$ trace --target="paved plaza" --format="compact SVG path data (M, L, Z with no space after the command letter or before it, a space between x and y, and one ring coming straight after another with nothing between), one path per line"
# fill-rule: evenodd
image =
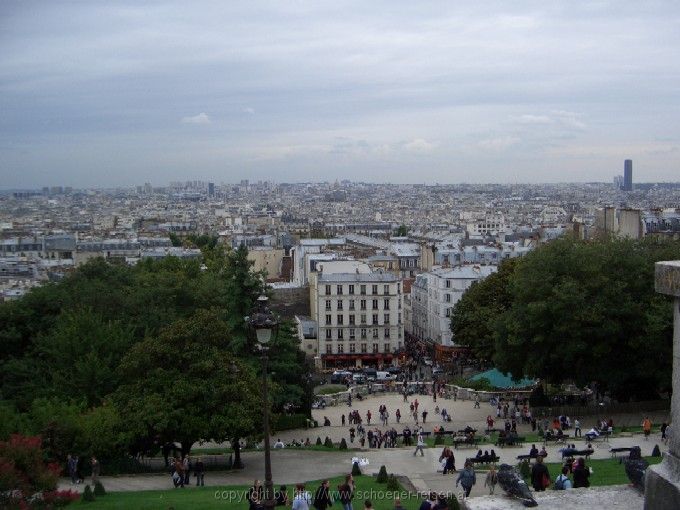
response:
M425 449L424 455L413 456L413 448L377 449L365 449L358 451L323 452L287 449L272 450L273 483L290 485L297 482L341 475L351 471L351 458L357 456L368 459L369 463L363 470L365 474L376 474L382 464L392 473L407 476L418 491L455 491L456 473L445 476L438 472L441 447ZM480 430L484 430L486 415L495 413L490 405L482 403L480 409L475 409L472 401L439 400L434 404L432 396L410 396L409 401L419 399L419 413L425 408L430 414L424 429L429 430L442 421L434 412L435 405L446 409L453 415L453 422L445 424L447 430L463 428L470 425ZM331 437L335 442L348 437L348 426L340 426L341 414L346 414L350 408L344 405L313 411L313 416L322 423L324 415L330 419L332 426L282 432L274 435L273 439L281 438L285 442L295 439ZM245 469L235 472L207 472L205 485L218 486L242 484L249 485L255 478L262 479L264 471L264 457L262 452L243 452ZM145 474L109 477L101 476L106 489L112 491L128 491L172 488L169 474ZM407 416L408 403L404 403L401 395L385 394L368 398L360 402L355 400L351 409L357 409L364 419L368 408L377 419L379 405L385 404L390 414L390 427L396 408L401 409L403 417ZM644 456L650 455L655 444L664 447L656 433L648 442L640 435L613 438L609 443L597 443L592 459L610 458L609 447L626 447L640 445ZM502 463L517 464L517 455L528 453L530 446L498 448L490 444L481 444L482 451L494 448ZM454 450L457 468L461 468L466 457L476 454L474 449ZM547 446L547 462L561 462L559 450L563 445ZM481 473L471 496L486 494ZM615 421L628 419L629 424L637 424L637 417L615 417ZM407 418L396 429L400 431L404 423L415 426L414 418ZM530 432L530 426L520 425L519 435ZM60 488L72 488L70 481L63 479ZM656 424L666 417L662 414L652 416ZM584 429L592 424L586 419L583 424ZM583 441L576 441L577 447L584 446Z

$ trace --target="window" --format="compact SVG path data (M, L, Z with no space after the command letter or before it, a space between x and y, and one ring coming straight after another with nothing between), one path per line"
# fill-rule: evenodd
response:
M401 311L400 313L399 311L398 316L398 323L399 325L402 321Z
M377 325L378 323L378 314L373 314L372 317L372 323L373 325Z
M447 294L449 293L445 294L445 302L450 303L451 301L451 294Z
M402 331L400 327L397 331L398 333L398 338L401 338L402 336Z
M337 325L343 325L343 316L342 314L338 314L337 317Z
M337 285L336 290L336 291L338 295L342 295L343 293L343 285Z
M376 295L377 293L378 295L378 285L372 285L372 294Z
M343 329L339 329L338 332L338 339L340 340L344 339L344 331Z
M384 299L384 310L389 310L390 308L390 304L389 306L390 300L388 299Z
M350 299L349 302L349 310L355 310L355 301L354 299Z
M367 323L366 314L361 314L360 321L361 319L361 324L365 324Z
M367 300L363 299L360 302L360 309L362 310L366 310L366 301Z
M331 295L331 285L325 285L325 294L327 295Z
M350 328L349 331L349 336L350 340L354 340L356 337L355 333L355 329L354 328Z
M360 293L361 295L365 295L366 293L366 285L360 285Z
M327 346L326 344L326 354L332 354L332 344L328 344Z
M385 314L384 315L384 324L389 324L390 322L390 315L391 314L387 313Z
M449 279L447 279L445 283L446 288L451 288L451 280Z
M332 315L328 314L327 313L325 320L325 324L327 325L331 325L332 323Z
M366 339L367 337L367 329L365 328L361 328L360 332L361 336L361 339Z
M387 283L385 286L384 284L384 288L383 292L385 295L389 295L389 286Z
M384 346L384 351L385 353L389 353L390 351L390 345L389 343L385 343Z
M367 345L366 343L362 343L361 346L361 351L362 353L366 353L367 351Z
M344 352L344 348L343 344L338 344L337 347L337 353L342 353Z
M373 299L372 302L372 308L373 310L377 310L378 308L378 301L377 299Z
M401 309L402 307L402 305L401 298L398 298L398 309Z
M342 300L338 300L337 303L337 309L338 311L343 310L343 302Z
M447 308L445 313L446 317L450 317L451 315L451 310L452 310L451 308Z
M400 294L401 292L401 285L399 282L397 285L397 293Z
M378 328L373 328L373 338L376 339L379 337L379 332Z
M355 316L354 314L350 314L349 317L349 325L355 325Z
M331 340L332 338L332 330L328 329L325 332L325 336L326 340Z
M385 328L384 333L384 338L390 338L390 328Z
M373 353L377 353L379 352L378 348L378 346L379 348L378 343L373 343Z
M350 295L354 295L354 285L352 284L349 285L349 289L348 291Z
M349 346L349 352L351 353L355 353L355 345L354 343L350 343Z
M332 308L331 300L326 300L325 303L325 309L328 311L330 311Z

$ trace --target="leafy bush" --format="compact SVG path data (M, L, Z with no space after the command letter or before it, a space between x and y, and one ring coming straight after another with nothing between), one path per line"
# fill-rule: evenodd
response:
M387 490L394 491L400 491L401 489L401 485L393 474L390 474L387 480L386 487Z
M531 473L531 469L528 461L521 461L518 466L520 474L522 478L526 479L530 477Z
M327 436L325 439L324 444L327 448L334 448L334 445L331 439Z
M458 377L453 380L452 383L454 385L479 391L494 391L495 388L486 377L475 381Z
M0 493L7 491L19 491L22 498L30 498L33 494L45 491L54 491L62 468L56 463L47 464L43 461L44 454L41 448L42 440L40 436L24 436L15 434L10 436L9 441L0 442Z
M322 446L323 444L323 443L320 437L317 437L316 444L318 446Z
M84 491L82 497L83 502L91 502L95 501L95 496L89 484L85 486Z
M357 462L354 462L352 468L352 472L351 472L353 476L361 476L362 474L361 470Z
M274 423L274 430L279 431L289 430L301 428L305 428L307 424L308 417L303 414L289 414L291 415L284 414L279 416L275 418Z
M434 444L435 446L444 444L444 436L441 434L435 434L434 439Z
M348 447L346 442L345 438L342 438L340 443L339 445L339 449L342 450L347 450Z
M347 390L347 387L344 385L332 384L328 384L315 388L314 393L316 395L327 395L342 392Z
M376 482L379 483L386 483L388 480L388 476L385 465L382 465L380 468L376 478Z
M107 494L103 485L100 481L96 481L94 487L94 495L98 497L100 496L104 496Z

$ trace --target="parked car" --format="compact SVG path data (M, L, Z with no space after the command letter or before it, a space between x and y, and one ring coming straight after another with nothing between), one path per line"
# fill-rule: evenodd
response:
M365 383L367 379L365 375L361 373L357 373L353 374L352 379L355 384L363 384Z
M347 371L341 370L337 370L332 373L331 378L331 384L345 384L348 380L352 378L352 373Z
M373 368L364 368L363 373L366 377L367 381L375 381L377 377L377 370Z
M396 376L386 371L377 371L376 376L376 381L391 381L396 379Z

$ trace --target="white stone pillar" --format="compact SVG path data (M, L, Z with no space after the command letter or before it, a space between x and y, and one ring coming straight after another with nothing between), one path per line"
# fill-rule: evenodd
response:
M671 406L671 432L668 449L664 454L662 463L648 468L645 483L645 510L675 510L680 509L680 261L665 261L656 263L655 272L655 288L656 292L669 295L674 297L673 308L674 322L673 345L673 365L672 386L673 390Z

